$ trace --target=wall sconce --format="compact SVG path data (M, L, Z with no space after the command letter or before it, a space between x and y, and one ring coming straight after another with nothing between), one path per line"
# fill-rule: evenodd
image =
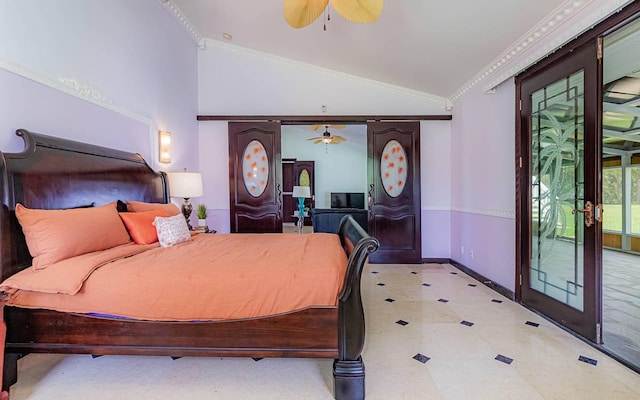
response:
M165 131L159 131L159 163L171 163L171 132Z

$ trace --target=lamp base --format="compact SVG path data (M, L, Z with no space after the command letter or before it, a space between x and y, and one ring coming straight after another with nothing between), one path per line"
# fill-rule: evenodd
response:
M184 198L184 201L182 207L182 212L184 216L189 230L193 230L193 229L190 223L190 216L192 212L192 205L189 200L189 198Z
M304 214L304 199L303 197L299 197L298 200L298 214L299 216L303 216Z

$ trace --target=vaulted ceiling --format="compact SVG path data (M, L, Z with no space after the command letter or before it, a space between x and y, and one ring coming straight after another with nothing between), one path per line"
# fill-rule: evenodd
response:
M488 68L507 52L517 47L540 26L558 25L591 0L537 0L517 1L495 0L390 0L385 2L381 17L372 24L356 24L343 18L329 6L330 21L326 21L321 17L306 28L296 29L287 24L283 15L283 0L160 0L182 18L197 40L208 38L353 75L448 98L455 94L470 80ZM546 31L543 27L536 35Z

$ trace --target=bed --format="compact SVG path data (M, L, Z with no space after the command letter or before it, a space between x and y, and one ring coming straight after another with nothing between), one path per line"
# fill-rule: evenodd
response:
M309 305L299 309L254 317L210 320L144 320L34 308L7 306L8 296L3 293L0 302L3 319L0 325L0 339L4 340L2 363L2 398L9 398L9 387L17 381L17 360L28 353L92 354L96 355L146 355L238 357L296 357L333 359L334 395L336 399L364 399L364 365L361 355L365 337L364 318L360 288L361 273L368 255L378 249L377 239L369 236L351 217L347 216L340 223L337 242L347 261L333 305ZM167 181L165 174L153 171L140 155L53 137L22 130L15 132L25 141L22 153L0 153L2 209L0 213L0 282L32 266L32 260L21 226L16 217L17 203L33 209L64 209L100 206L117 201L132 200L153 203L168 203ZM193 242L212 240L215 235L200 234L211 238L201 238ZM166 297L173 295L167 290Z

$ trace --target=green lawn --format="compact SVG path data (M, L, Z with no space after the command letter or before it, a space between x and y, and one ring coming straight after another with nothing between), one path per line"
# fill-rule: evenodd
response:
M604 204L603 207L604 210L603 215L603 230L614 231L620 232L622 225L622 204ZM632 233L640 234L640 205L631 205ZM563 235L569 237L574 237L575 233L572 221L571 206L564 204L562 206L566 214L567 220L567 227ZM558 231L560 234L560 229Z
M603 230L621 231L622 227L622 204L603 204L604 211L603 216ZM640 204L631 205L631 217L632 233L640 234Z

